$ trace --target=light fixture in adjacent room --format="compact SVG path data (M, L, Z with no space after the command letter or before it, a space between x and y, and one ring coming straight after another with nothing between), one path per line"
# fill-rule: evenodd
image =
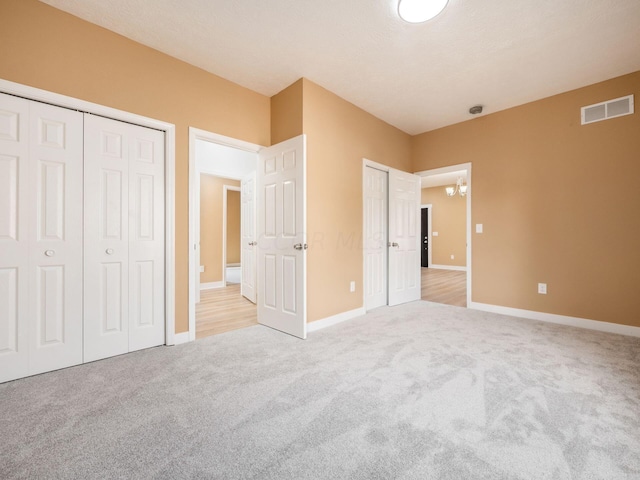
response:
M450 186L445 188L447 196L452 197L458 194L461 196L466 196L468 187L464 182L462 177L458 177L455 187Z
M420 23L425 22L435 17L446 7L448 0L398 0L398 13L401 18L408 23Z

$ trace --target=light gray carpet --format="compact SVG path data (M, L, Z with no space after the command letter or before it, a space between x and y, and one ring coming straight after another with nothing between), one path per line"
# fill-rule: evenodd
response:
M640 479L640 339L568 328L425 302L417 302L403 306L380 309L363 317L313 333L306 342L260 326L212 337L178 347L161 347L0 385L0 479L93 478L347 479Z

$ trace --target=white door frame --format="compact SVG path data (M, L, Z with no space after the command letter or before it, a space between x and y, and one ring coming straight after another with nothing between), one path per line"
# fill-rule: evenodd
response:
M433 207L432 204L421 204L421 209L426 208L428 209L428 259L427 261L430 268L432 264L432 251L431 247L432 237L432 211Z
M1 79L0 80L0 92L6 93L37 101L94 114L163 131L165 131L165 276L165 344L172 345L176 344L175 323L175 125L162 121L82 100L36 88Z
M466 197L466 252L467 292L467 308L470 308L472 300L472 220L471 216L472 210L472 197L473 193L472 182L472 162L465 163L417 172L414 174L424 177L433 175L453 172L463 170L467 170L467 181L468 189Z
M188 322L189 326L188 337L185 341L195 341L196 330L195 321L195 309L197 293L197 287L199 283L199 267L196 263L199 243L200 219L199 211L200 193L199 173L204 173L221 176L228 177L228 173L217 174L215 169L204 168L196 163L196 141L200 140L225 146L257 154L262 146L189 126L189 248L189 268L188 283L189 287L188 314Z
M222 244L223 248L222 257L222 278L223 285L225 288L227 284L226 277L227 251L227 221L228 191L234 191L241 192L241 188L228 185L223 185L223 223L222 230L223 240Z

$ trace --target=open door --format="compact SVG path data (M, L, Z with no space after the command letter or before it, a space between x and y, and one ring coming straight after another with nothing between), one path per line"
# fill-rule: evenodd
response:
M255 219L256 201L255 191L256 187L256 173L252 172L241 180L241 267L242 271L241 280L241 294L253 303L256 303L256 268L257 248Z
M306 182L306 137L302 135L259 151L256 194L260 200L257 204L257 253L258 271L257 314L259 323L303 339L306 338Z
M389 305L396 305L421 299L420 234L420 223L421 185L419 176L393 169L389 170Z

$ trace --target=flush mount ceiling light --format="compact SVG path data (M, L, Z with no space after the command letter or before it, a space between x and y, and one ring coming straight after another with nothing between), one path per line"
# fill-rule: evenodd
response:
M444 9L448 2L448 0L398 0L398 13L401 18L408 23L420 23L425 22L435 17Z

